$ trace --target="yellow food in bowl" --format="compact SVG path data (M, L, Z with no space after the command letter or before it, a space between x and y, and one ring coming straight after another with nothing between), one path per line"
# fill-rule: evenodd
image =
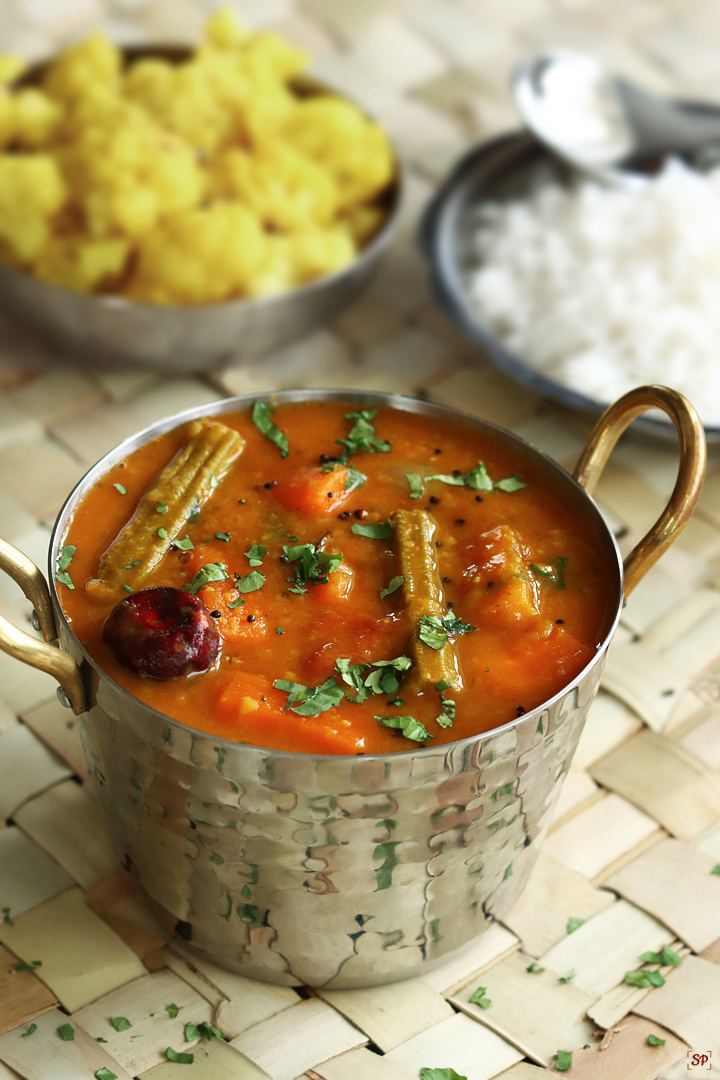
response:
M201 46L180 60L148 55L130 61L99 31L45 67L36 83L23 82L21 61L0 55L0 259L47 282L83 292L112 293L138 302L169 305L200 304L280 293L350 265L384 220L381 198L396 173L393 152L383 130L347 100L324 92L300 93L295 83L306 63L306 55L274 33L249 33L227 9L210 17Z

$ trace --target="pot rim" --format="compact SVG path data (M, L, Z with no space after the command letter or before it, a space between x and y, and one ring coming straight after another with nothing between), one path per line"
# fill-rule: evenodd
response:
M99 678L112 684L115 693L139 704L158 720L224 747L240 748L290 759L388 761L401 757L453 752L476 744L535 719L577 687L603 658L615 633L623 607L623 563L616 540L594 500L558 462L506 428L453 407L405 395L347 389L297 388L251 393L217 400L165 417L123 440L96 462L75 485L65 500L53 525L48 554L48 579L55 616L72 639L85 664L91 666ZM443 419L460 419L473 428L487 431L541 463L554 479L574 493L600 528L599 543L605 542L611 568L617 568L615 613L593 658L576 677L535 708L501 725L454 742L375 754L312 754L268 748L238 741L197 729L154 708L112 679L82 645L64 613L56 587L55 572L58 551L77 505L98 480L119 461L155 438L191 420L248 409L256 401L274 405L310 401L387 406L403 411Z

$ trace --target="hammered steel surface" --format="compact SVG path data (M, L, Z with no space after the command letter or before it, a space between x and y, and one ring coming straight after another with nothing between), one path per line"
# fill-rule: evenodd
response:
M376 757L318 757L269 751L227 742L171 724L104 678L98 681L96 704L81 719L83 742L120 857L137 877L160 922L213 961L246 975L278 983L342 988L371 985L417 975L482 932L491 919L508 912L527 882L601 675L604 653L575 686L548 708L530 713L513 725L458 744Z

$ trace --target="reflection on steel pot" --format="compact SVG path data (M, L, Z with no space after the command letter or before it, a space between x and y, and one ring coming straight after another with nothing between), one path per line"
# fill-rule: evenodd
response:
M489 430L498 439L544 466L596 528L597 542L615 568L610 622L597 656L573 682L543 706L502 727L453 744L374 756L315 756L250 747L196 731L155 711L116 684L86 654L36 567L8 545L0 543L0 561L34 603L46 640L58 635L62 651L35 641L0 618L0 647L55 675L80 718L83 742L120 857L138 879L149 904L163 925L215 962L244 974L280 983L340 987L366 986L420 974L463 945L511 908L526 883L600 679L606 653L626 595L682 528L696 503L704 474L705 446L699 419L683 397L661 387L635 390L614 405L596 425L573 477L507 432L446 408L388 395L306 391L276 394L277 402L308 399L369 401ZM664 409L676 424L682 450L678 479L667 509L626 560L624 570L613 537L589 496L616 440L636 415L654 406ZM121 445L91 470L69 498L56 523L50 557L52 567L71 514L86 491L115 463L141 444L195 415L236 410L251 402L236 398L165 421Z

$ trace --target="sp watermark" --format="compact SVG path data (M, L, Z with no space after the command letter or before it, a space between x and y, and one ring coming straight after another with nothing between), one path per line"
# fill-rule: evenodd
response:
M690 1050L687 1054L688 1061L687 1070L692 1071L696 1069L701 1069L707 1071L711 1071L712 1067L712 1051L698 1052Z

